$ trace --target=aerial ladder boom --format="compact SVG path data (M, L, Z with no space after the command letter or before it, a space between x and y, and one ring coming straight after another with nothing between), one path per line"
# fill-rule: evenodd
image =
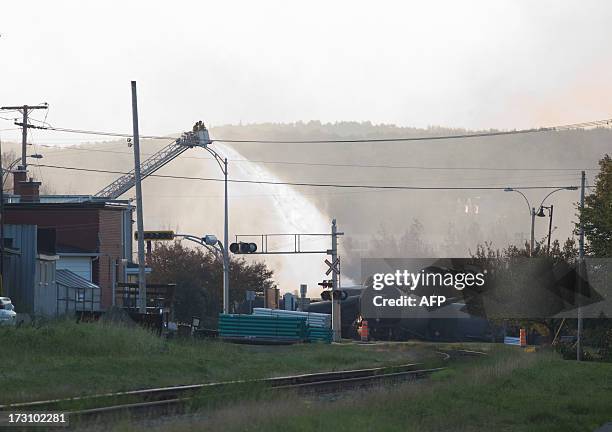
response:
M192 132L183 133L181 137L157 152L141 163L141 178L144 179L149 176L187 150L194 147L201 147L206 148L211 142L208 132L204 126L200 122L200 127ZM134 170L131 171L120 177L94 195L96 197L110 199L116 199L129 190L135 185L135 179Z

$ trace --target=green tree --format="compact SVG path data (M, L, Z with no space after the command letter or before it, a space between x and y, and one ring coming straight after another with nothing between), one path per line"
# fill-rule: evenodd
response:
M589 255L597 257L612 257L612 158L607 154L599 161L600 171L596 178L594 192L585 197L585 202L584 209L579 212L579 220L583 224L586 239L585 252ZM576 228L579 229L579 223Z
M524 275L513 273L512 265L533 257L549 260L553 263L565 262L572 263L578 255L577 245L575 239L571 238L566 239L562 246L556 238L551 244L550 251L547 253L546 238L541 240L535 242L533 253L529 254L529 244L525 243L522 247L511 245L502 250L495 249L490 242L477 245L475 253L472 253L472 258L477 263L483 266L491 274L496 274L500 279L505 277L510 281L515 281ZM543 335L553 337L562 320L543 317L539 318L533 317L529 319L518 319L497 316L491 320L498 325L526 328L528 331L533 329ZM498 287L503 291L499 294L506 297L511 301L529 301L523 297L512 292L513 284L509 282L505 284L501 283ZM538 293L533 293L536 299Z
M222 265L211 252L198 248L189 248L178 242L158 244L152 254L150 264L152 270L151 283L176 283L174 309L176 320L183 322L189 322L193 316L200 316L205 326L216 326L218 314L222 311L222 286L223 274ZM267 288L274 288L273 273L263 262L248 263L242 258L236 258L230 257L230 298L232 302L236 301L240 302L244 300L246 291L251 290L261 293Z

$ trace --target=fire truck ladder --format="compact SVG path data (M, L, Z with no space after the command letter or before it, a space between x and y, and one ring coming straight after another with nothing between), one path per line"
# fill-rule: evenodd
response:
M187 150L194 147L201 147L206 148L211 142L207 129L203 129L196 132L187 132L182 134L182 136L141 163L141 176L143 180ZM131 171L120 177L94 195L95 197L111 199L116 199L129 190L135 185L135 179L134 170Z

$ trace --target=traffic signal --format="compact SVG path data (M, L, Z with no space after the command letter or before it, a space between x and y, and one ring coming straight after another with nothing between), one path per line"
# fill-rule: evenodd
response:
M230 244L230 251L235 254L248 254L255 253L257 250L257 245L254 243L241 242L237 243L234 243Z
M347 299L348 297L348 292L343 290L336 290L334 291L330 290L326 290L321 293L321 298L324 300L328 301L332 300L332 296L334 300L340 300L342 301Z
M173 231L143 231L143 238L145 241L158 240L173 240L175 235ZM134 234L134 239L138 241L138 233L137 230Z

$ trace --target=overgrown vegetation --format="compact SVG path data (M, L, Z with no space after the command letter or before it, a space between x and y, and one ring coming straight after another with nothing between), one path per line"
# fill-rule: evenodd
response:
M308 344L289 346L256 346L227 344L219 341L193 340L164 340L141 328L110 323L75 323L71 321L56 321L37 326L14 328L0 327L0 340L2 344L0 351L0 380L2 384L0 404L21 401L74 396L149 387L256 378L324 370L332 370L402 364L423 360L435 355L430 350L394 345L374 348L354 345L330 345Z
M609 203L612 202L612 158L607 154L599 161L600 171L596 178L594 191L585 197L585 205L583 210L579 214L580 220L584 226L585 235L588 241L586 245L586 250L588 255L596 257L612 257L612 208Z
M202 317L202 326L215 329L218 315L222 310L222 284L223 276L221 263L212 253L200 248L190 248L178 242L167 244L158 244L152 254L150 264L152 271L151 281L155 283L176 283L175 306L175 319L181 322L190 322L193 316ZM247 263L244 259L231 256L230 261L230 298L237 299L245 299L245 291L251 290L263 295L264 289L276 287L272 278L274 273L262 262Z
M248 430L287 431L331 430L338 431L492 431L591 431L611 420L612 392L612 364L566 362L553 353L526 353L513 347L500 347L490 358L466 361L425 381L355 393L336 401L293 398L273 401L244 403L209 413L199 421L166 423L159 429L180 432L203 430L244 431Z

